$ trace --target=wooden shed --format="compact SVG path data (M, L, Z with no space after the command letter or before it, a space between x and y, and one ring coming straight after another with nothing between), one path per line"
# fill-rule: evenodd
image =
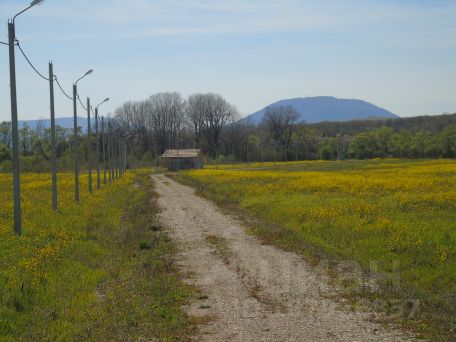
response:
M171 171L183 170L190 169L199 169L203 168L203 161L200 149L175 149L171 150L166 150L162 157L162 166L166 168Z

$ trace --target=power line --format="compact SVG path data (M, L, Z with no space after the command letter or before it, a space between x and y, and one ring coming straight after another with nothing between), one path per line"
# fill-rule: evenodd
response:
M19 43L20 42L16 40L16 44L24 57L32 69L42 78L47 81L49 81L49 78L45 77L44 75L40 73L30 60L22 49ZM54 79L56 82L59 88L65 97L69 98L67 99L73 100L73 98L66 93L58 80L57 76L55 75L54 74ZM10 45L8 44L7 44L5 45Z
M64 96L66 96L69 100L73 100L73 98L66 93L61 85L58 80L57 76L55 74L54 76L54 80L55 80L57 84Z
M0 44L9 46L9 44L8 43L2 42L0 40Z
M49 78L45 77L44 75L40 73L30 60L22 49L20 45L18 40L16 40L16 44L18 47L23 56L26 60L32 69L43 79L49 82ZM54 74L54 79L56 82L58 86L61 91L68 99L73 100L73 98L66 93L58 80L57 76L55 75ZM79 102L83 109L87 111L87 109L82 102L78 94L76 96ZM92 107L91 110L94 116L94 112ZM4 44L6 43L0 42ZM5 44L7 45L9 45L9 44Z
M87 111L87 109L82 102L78 94L77 97L77 98L80 104L85 111Z
M17 41L17 45L22 54L32 69L42 78L47 81L49 81L49 78L47 78L40 73L37 69L31 62L22 49L20 45L19 41Z

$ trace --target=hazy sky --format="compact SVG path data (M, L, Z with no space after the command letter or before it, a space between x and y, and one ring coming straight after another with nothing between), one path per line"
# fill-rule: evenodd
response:
M73 81L91 67L95 70L94 74L80 83L81 97L90 96L96 103L109 96L113 100L103 108L104 112L113 110L125 101L143 99L156 92L177 91L186 96L195 92L218 92L237 107L242 114L249 114L279 99L324 95L364 99L403 116L456 112L456 1L424 0L314 0L229 0L46 0L43 5L35 7L17 19L17 36L24 50L40 70L47 74L47 61L53 59L56 74L69 92ZM49 101L48 84L34 74L17 50L17 75L20 119L44 118L49 116ZM0 121L10 119L8 56L7 47L0 45ZM0 41L7 41L7 19L26 6L29 2L20 0L0 0ZM71 102L57 93L56 108L57 116L72 116Z

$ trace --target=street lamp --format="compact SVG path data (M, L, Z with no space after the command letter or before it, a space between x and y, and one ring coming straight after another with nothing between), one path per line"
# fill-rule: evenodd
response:
M16 76L15 59L15 19L20 15L36 5L43 3L45 0L34 0L28 7L15 15L12 20L8 20L8 32L9 54L10 76L11 111L12 135L13 174L14 209L14 231L19 237L22 233L21 210L20 187L19 151L18 117L17 98Z
M105 133L104 126L105 128L104 122L104 118L102 115L101 120L101 132L102 152L102 156L104 172L104 180L103 182L105 186L107 183L107 174L106 176L107 168L106 160L107 158L107 143L105 137Z
M96 145L96 157L97 177L97 189L100 189L100 145L98 133L98 108L103 104L109 101L111 99L107 98L104 100L95 107L95 125ZM103 156L103 165L104 163L104 148L103 143L104 145L103 136L102 139L102 146L103 152L102 150Z
M127 154L128 156L127 148L127 144L128 140L134 135L132 133L128 133L130 134L125 135L123 140L122 143L122 154L121 158L123 159L122 162L122 175L126 174L127 169L128 159Z
M40 5L45 2L43 1L45 0L35 0L30 3L31 4L27 8L21 11L14 16L12 21L14 24L16 17L17 17L36 5Z
M75 187L75 200L78 204L80 199L79 196L79 176L78 153L78 135L77 128L78 130L77 121L77 102L76 104L78 94L77 89L77 83L87 76L93 73L92 69L88 70L83 76L76 80L73 85L73 106L74 118L73 116L74 122L73 150L74 158L74 165Z
M112 125L111 120L108 123L108 154L110 170L109 171L109 182L110 184L113 180L117 178L117 151L118 143L116 147L116 144L114 134L115 133L121 128L121 126L117 126L114 130Z

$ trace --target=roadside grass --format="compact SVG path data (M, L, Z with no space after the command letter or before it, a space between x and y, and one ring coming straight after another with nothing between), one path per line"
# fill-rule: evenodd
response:
M427 161L375 160L374 161L302 163L299 167L295 162L289 169L287 164L277 165L266 170L259 167L246 170L198 170L174 174L174 178L192 185L202 194L234 212L241 210L252 232L266 242L305 255L316 265L323 260L329 260L330 270L338 287L344 286L342 295L350 301L368 301L369 305L384 313L431 340L451 341L456 335L456 220L455 202L456 196L456 162L448 160ZM355 279L350 279L346 270L337 269L347 261L355 261L361 270ZM418 311L415 305L419 301Z
M82 192L80 206L73 203L72 174L59 174L60 211L55 212L50 209L50 180L48 175L38 174L23 174L22 179L24 214L24 235L19 238L12 234L11 195L11 178L5 174L0 176L0 289L0 340L136 340L185 341L194 328L194 324L181 308L194 291L182 283L173 259L175 247L157 222L155 216L157 209L154 204L153 186L147 173L127 173L127 175L91 195ZM81 190L87 187L87 177L82 177Z

